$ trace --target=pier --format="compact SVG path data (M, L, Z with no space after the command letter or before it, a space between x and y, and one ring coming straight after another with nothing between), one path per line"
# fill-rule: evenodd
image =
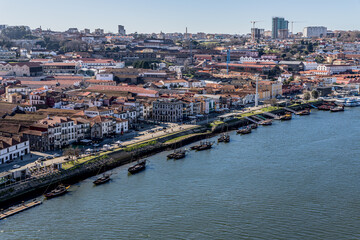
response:
M253 123L254 123L258 124L262 121L258 122L249 117L245 117L245 119L246 119Z
M34 207L39 205L43 203L40 201L34 201L26 204L22 204L18 206L10 208L8 210L1 212L0 216L0 220L4 219L8 217L16 214Z
M291 112L295 114L297 114L297 111L294 110L290 108L286 107L284 107L285 110Z
M280 119L278 115L268 112L264 112L263 114L273 118L276 120L279 120Z

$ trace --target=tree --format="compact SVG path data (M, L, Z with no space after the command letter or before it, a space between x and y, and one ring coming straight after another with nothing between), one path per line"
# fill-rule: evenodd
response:
M1 31L1 35L6 37L10 39L22 39L30 37L28 36L34 37L30 35L32 34L31 33L30 29L24 26L15 26L11 27L8 27L4 29Z
M319 92L315 90L313 90L311 94L314 99L317 99L319 96Z
M320 63L322 63L326 60L321 56L319 55L315 57L315 62Z
M310 100L311 96L309 92L305 92L307 93L304 93L303 99L307 101Z

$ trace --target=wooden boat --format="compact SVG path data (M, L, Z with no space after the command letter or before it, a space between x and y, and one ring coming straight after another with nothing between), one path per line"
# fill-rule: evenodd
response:
M265 120L260 123L260 125L267 126L272 125L272 120L270 119L266 120Z
M338 107L333 107L329 110L332 112L339 112L344 111L344 106L336 106Z
M237 133L240 134L250 134L252 132L252 128L251 127L247 127L242 129L237 130Z
M48 199L56 197L63 195L69 191L66 191L70 188L70 184L69 186L67 186L60 184L59 186L50 192L44 195Z
M255 123L250 125L251 129L257 129L258 128L258 124Z
M195 150L200 151L204 150L211 149L213 144L215 143L213 142L208 141L205 141L201 142L199 143L201 144L193 146L192 149Z
M197 150L202 146L206 144L206 141L202 142L204 141L199 141L201 142L197 145L191 146L190 149L193 150Z
M331 105L327 105L326 104L319 106L318 109L319 110L329 111L332 107Z
M286 114L279 117L279 119L284 121L289 120L293 119L292 118L292 117L291 113L286 113Z
M167 154L167 158L172 159L180 159L185 157L186 155L186 150L183 150L179 149L181 150L176 150L172 153L168 155Z
M305 109L303 110L296 113L296 114L301 116L304 115L310 115L311 112L310 109Z
M197 151L200 151L210 149L212 148L213 143L209 143L211 142L204 144L198 148L197 147Z
M230 142L230 136L227 134L223 134L218 138L218 142Z
M144 160L140 162L133 166L129 168L128 167L128 172L132 174L138 173L139 172L145 170L146 166L146 160Z
M100 177L92 183L96 184L94 185L99 185L110 181L111 180L110 176L112 175L108 174L104 174L104 175Z
M173 158L177 160L178 159L180 159L185 158L186 154L186 150L183 150L179 151L175 154Z

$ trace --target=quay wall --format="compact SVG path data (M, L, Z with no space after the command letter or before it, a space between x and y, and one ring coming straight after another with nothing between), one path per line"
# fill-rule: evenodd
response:
M109 170L138 160L138 159L146 157L157 153L166 150L174 149L176 147L184 146L200 140L212 137L221 132L233 130L252 123L243 118L234 118L229 121L216 125L211 128L208 126L203 126L169 135L156 139L156 143L130 152L122 151L110 151L106 153L108 158L91 162L87 162L80 164L75 167L68 170L61 170L60 172L29 181L25 181L0 189L0 209L13 205L21 201L36 197L55 187L60 183L69 184L75 183L87 178ZM309 105L307 104L303 104L290 107L296 111L303 109ZM279 109L270 113L281 115L287 111L283 109ZM165 143L168 141L180 137L184 137L171 143ZM316 106L321 104L321 102L311 103Z

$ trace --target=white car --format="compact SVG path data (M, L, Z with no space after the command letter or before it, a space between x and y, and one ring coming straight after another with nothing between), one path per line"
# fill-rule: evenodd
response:
M16 164L14 166L13 164L13 169L17 169L21 167L20 165Z

